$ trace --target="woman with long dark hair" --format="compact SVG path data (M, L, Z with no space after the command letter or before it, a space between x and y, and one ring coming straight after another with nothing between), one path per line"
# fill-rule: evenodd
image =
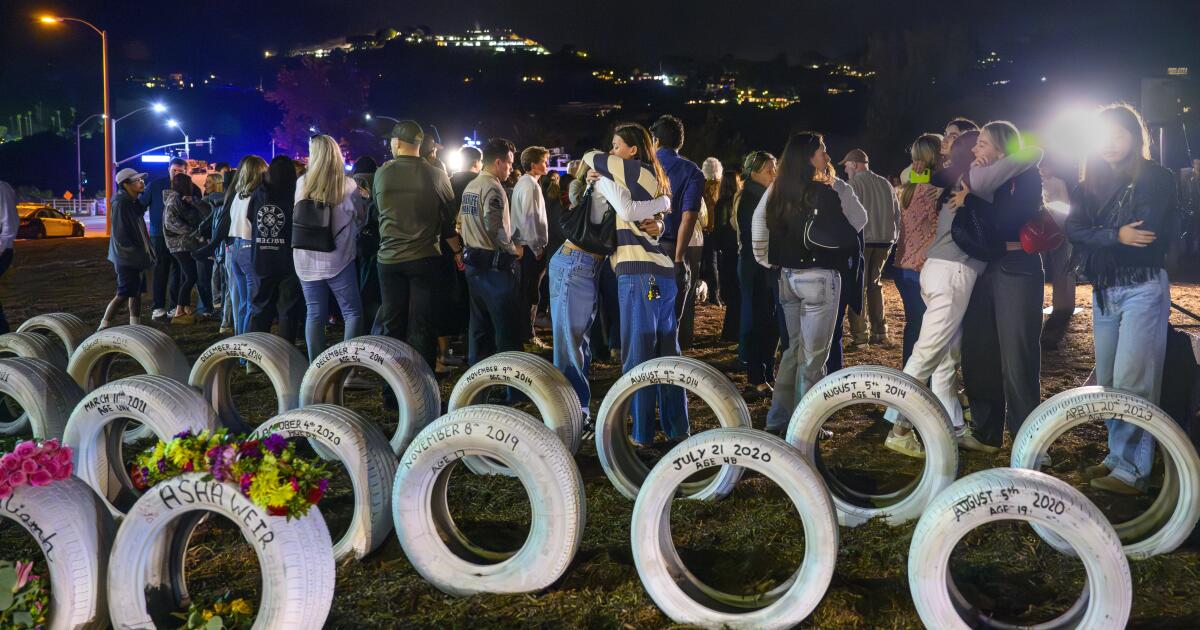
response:
M733 202L734 212L732 219L738 242L738 277L740 288L739 339L739 357L745 366L749 383L760 397L771 396L775 379L776 357L780 339L777 310L778 298L778 272L761 266L755 258L751 235L752 216L767 190L775 180L777 173L777 159L766 151L754 151L746 156L743 166L745 183Z
M252 293L250 321L247 332L270 332L272 323L277 317L279 321L278 334L290 343L296 343L304 313L304 299L296 273L290 244L291 234L291 220L298 176L296 164L289 158L283 155L274 157L269 166L265 181L266 199L254 216L253 267L257 275L256 288Z
M1161 388L1170 310L1170 286L1164 262L1170 238L1159 238L1177 233L1180 216L1173 173L1150 160L1148 133L1139 114L1129 106L1121 104L1107 107L1098 115L1103 129L1096 158L1088 161L1084 180L1072 197L1066 230L1076 252L1080 270L1093 285L1093 326L1096 363L1095 372L1098 384L1140 396L1157 405ZM1144 493L1153 462L1154 441L1149 433L1127 422L1107 419L1109 454L1103 463L1084 470L1093 488L1128 495Z
M857 232L866 225L866 211L853 195L841 196L835 189L836 177L821 133L805 132L790 137L779 165L779 175L755 208L752 220L752 242L756 260L763 266L780 268L779 297L790 339L782 357L766 428L770 432L781 435L785 430L797 403L809 389L825 376L825 366L833 336L841 290L840 271L846 268L847 261L823 251L810 250L805 244L804 235L806 224L815 211L839 215Z
M268 166L261 156L254 155L244 157L238 167L234 188L227 195L229 224L227 235L230 246L226 254L231 263L231 301L235 306L234 334L241 334L250 330L251 303L258 287L258 276L254 270L253 252L254 234L254 219L260 207L266 203L267 193L264 183Z

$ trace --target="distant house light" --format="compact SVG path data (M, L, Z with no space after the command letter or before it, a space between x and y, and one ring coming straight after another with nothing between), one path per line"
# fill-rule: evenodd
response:
M1167 70L1167 74L1171 76L1187 76L1189 68L1185 67L1169 67Z

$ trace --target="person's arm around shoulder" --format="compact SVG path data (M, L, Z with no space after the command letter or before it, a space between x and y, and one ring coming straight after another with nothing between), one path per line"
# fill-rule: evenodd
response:
M856 231L861 232L867 224L868 218L866 210L851 185L844 180L834 177L831 187L836 194L842 211L847 220Z
M671 209L670 198L664 195L647 201L634 201L631 194L628 190L614 181L605 177L600 177L593 186L610 204L620 219L630 222L638 222L652 218Z
M994 162L988 163L977 160L968 172L966 179L971 193L989 202L993 201L993 195L1003 184L1031 167L1036 167L1042 157L1042 150L1036 147L1027 147Z

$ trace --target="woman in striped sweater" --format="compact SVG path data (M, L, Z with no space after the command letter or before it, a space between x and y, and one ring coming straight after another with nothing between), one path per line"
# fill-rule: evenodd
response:
M636 123L617 126L612 139L612 148L607 158L598 152L586 154L584 160L595 172L588 177L616 212L617 249L609 258L617 277L621 316L621 345L623 353L623 370L627 372L641 363L658 357L679 355L678 322L674 309L676 289L673 260L662 251L656 238L645 231L640 223L670 210L670 183L655 156L648 131ZM685 395L682 389L672 386L659 386L638 391L633 402L633 441L641 447L652 447L656 431L655 408L660 410L660 423L669 447L689 436L689 427Z

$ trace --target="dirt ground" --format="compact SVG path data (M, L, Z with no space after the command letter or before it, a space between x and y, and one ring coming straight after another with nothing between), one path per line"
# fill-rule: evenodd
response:
M586 484L587 522L581 547L567 574L543 594L448 597L425 582L410 566L395 538L366 560L341 564L328 627L555 627L656 628L672 626L643 590L630 553L629 528L633 504L615 491L602 472L592 443L585 442L576 458ZM715 588L745 594L770 590L793 573L803 557L804 541L798 515L779 488L761 476L748 475L729 498L715 503L675 502L671 518L675 542L690 569ZM1076 599L1084 582L1082 564L1047 547L1025 524L1000 523L972 532L955 550L951 572L970 601L1010 623L1030 624L1064 612ZM821 604L801 628L920 628L906 577L907 551L915 523L895 528L873 521L855 529L842 528L837 570ZM35 314L67 310L95 323L115 285L102 238L18 243L16 262L0 283L0 296L13 326ZM1195 540L1170 555L1130 563L1135 591L1130 628L1200 628L1200 554ZM840 480L862 490L902 483L920 472L921 463L883 449L882 408L863 406L840 411L827 424L835 436L822 444L823 456ZM451 484L452 513L462 529L478 543L497 550L519 548L529 525L530 507L519 481L481 477L457 469ZM188 575L192 596L211 598L225 593L257 599L260 577L252 552L228 522L205 526L189 548ZM1060 351L1042 355L1043 398L1083 383L1092 366L1090 291L1081 285L1075 296L1079 312ZM1133 513L1148 500L1120 500L1092 491L1079 479L1082 468L1101 461L1106 451L1102 424L1074 429L1052 447L1053 473L1079 487L1109 515ZM732 371L737 345L720 341L721 309L703 306L698 314L696 350L688 353L725 371L745 392L756 426L762 427L770 401L754 396L743 375ZM238 375L233 386L239 409L265 421L275 401L263 377ZM321 507L336 540L348 523L352 497L341 470ZM156 325L168 331L191 360L219 338L215 322L186 326ZM37 546L10 521L0 522L0 558L33 558ZM893 348L871 347L847 354L847 364L877 364L901 368L899 342ZM379 394L358 394L347 405L391 429L396 421L383 410ZM1008 464L1007 449L993 456L968 453L961 460L961 474ZM594 411L621 369L616 363L596 363ZM891 282L885 288L892 339L899 340L904 315ZM1200 312L1200 285L1179 283L1172 290L1175 301ZM711 412L693 399L690 405L696 429L716 426ZM456 374L441 382L444 397L454 385ZM137 371L134 364L113 368L123 375ZM11 449L12 438L0 438L0 451ZM1173 322L1186 325L1187 319L1173 313Z

